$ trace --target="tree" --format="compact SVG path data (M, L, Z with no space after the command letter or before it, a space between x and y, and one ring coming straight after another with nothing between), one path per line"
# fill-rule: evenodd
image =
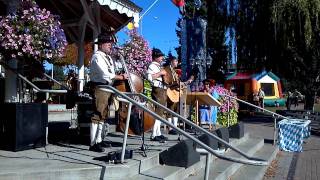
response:
M237 37L238 65L238 69L252 70L259 71L263 69L270 70L279 75L288 83L287 89L300 89L306 96L306 109L312 109L314 100L315 92L319 90L319 83L316 78L320 76L320 29L319 25L320 9L320 0L281 0L261 1L255 0L239 1L238 13L233 16L227 16L226 12L223 8L226 2L231 2L233 1L220 0L213 3L208 3L208 17L209 22L208 29L208 46L212 47L215 51L214 58L214 65L222 66L226 65L225 59L227 58L226 51L226 47L223 47L223 42L224 28L231 24L235 24Z
M52 64L60 66L72 65L76 65L78 60L78 48L76 44L74 43L72 44L68 44L66 48L66 50L63 57L57 60ZM84 59L84 64L86 67L90 64L90 60L93 53L93 44L91 43L86 43L84 47L85 52Z
M306 95L305 109L311 110L313 106L315 92L319 90L319 85L317 85L316 80L320 73L320 49L319 26L320 0L293 0L263 1L251 0L249 1L240 1L239 19L237 23L238 43L238 53L239 51L238 67L247 69L256 70L266 69L271 70L282 77L287 83L287 89L298 89Z
M294 81L297 83L291 84L291 88L296 88L302 90L306 96L305 109L312 110L314 102L315 94L320 89L317 79L320 74L320 27L319 23L320 13L320 0L278 0L273 3L272 8L272 21L274 29L274 34L275 42L280 50L279 54L279 58L283 59L283 63L279 64L283 71L282 74L290 81ZM276 61L270 61L274 63Z
M54 66L53 71L53 75L56 80L61 81L65 80L65 75L63 69L63 67L58 66Z
M227 48L224 43L225 37L225 30L228 24L226 20L225 12L221 7L223 3L224 0L217 0L219 1L215 1L212 3L208 3L208 23L207 42L207 46L213 50L213 63L211 67L211 72L217 72L219 68L227 69Z

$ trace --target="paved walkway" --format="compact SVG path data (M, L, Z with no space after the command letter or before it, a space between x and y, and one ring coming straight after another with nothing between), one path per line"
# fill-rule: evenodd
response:
M291 180L320 180L320 136L313 135L306 140L303 146L303 152L299 153L292 153L283 151L279 151L276 158L268 169L265 175L264 180L282 180L286 179ZM273 121L264 120L262 121L248 121L248 119L245 123L245 131L250 133L253 136L264 138L266 141L271 143L273 138Z

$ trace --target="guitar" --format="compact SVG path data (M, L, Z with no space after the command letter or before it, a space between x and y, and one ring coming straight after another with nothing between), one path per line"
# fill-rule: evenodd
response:
M179 102L181 94L183 93L182 91L187 88L187 84L183 82L181 82L179 88L179 84L173 85L168 87L167 90L167 95L169 99L173 102Z

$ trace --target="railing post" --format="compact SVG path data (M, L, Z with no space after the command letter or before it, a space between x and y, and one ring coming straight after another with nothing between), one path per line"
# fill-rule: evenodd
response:
M212 156L208 151L206 154L206 163L205 172L205 176L204 180L208 180L209 178L210 166L211 160L211 156Z
M121 163L125 162L124 161L125 151L127 139L128 131L130 120L130 116L132 107L132 103L130 102L129 101L128 113L126 121L125 134L124 133L123 143L121 157Z
M201 154L205 154L206 156L206 162L205 169L204 180L208 180L209 179L210 167L211 160L212 154L206 150L201 148L196 148L196 151Z
M273 145L275 146L276 145L277 133L277 126L276 119L277 119L275 115L273 115L274 121L274 127L273 140Z
M230 125L230 97L228 97L227 106L227 112L228 110L227 116L228 128Z

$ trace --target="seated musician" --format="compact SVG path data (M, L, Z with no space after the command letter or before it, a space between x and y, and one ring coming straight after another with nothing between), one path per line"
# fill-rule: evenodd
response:
M213 125L216 130L216 127L217 115L218 111L217 106L213 106L201 105L199 109L200 113L200 118L201 124L208 124L209 126L209 131L213 130ZM203 81L204 87L203 92L205 92L209 93L216 99L220 98L219 97L218 93L213 89L214 84L215 83L207 79Z
M98 38L98 49L93 55L91 59L90 70L90 78L94 86L95 106L95 111L93 116L91 119L92 122L90 126L90 146L89 151L102 152L105 150L103 148L105 145L102 140L102 133L103 125L108 113L108 104L111 93L105 92L96 87L98 85L112 85L115 80L123 80L128 78L127 74L116 75L115 70L114 63L110 55L112 46L115 41L114 37L110 35L104 34L100 34Z
M166 71L162 69L161 68L160 64L163 60L164 58L164 54L159 49L155 48L152 51L152 62L149 66L147 72L147 77L150 82L151 82L152 86L152 90L151 94L153 99L163 105L166 106L167 101L166 88L164 84L163 85L163 80L162 76L166 75ZM168 139L165 136L161 135L161 121L156 119L153 128L151 138L151 140L156 141L163 142ZM161 108L156 106L155 111L158 115L164 117L162 118L166 118L164 112L165 111Z

